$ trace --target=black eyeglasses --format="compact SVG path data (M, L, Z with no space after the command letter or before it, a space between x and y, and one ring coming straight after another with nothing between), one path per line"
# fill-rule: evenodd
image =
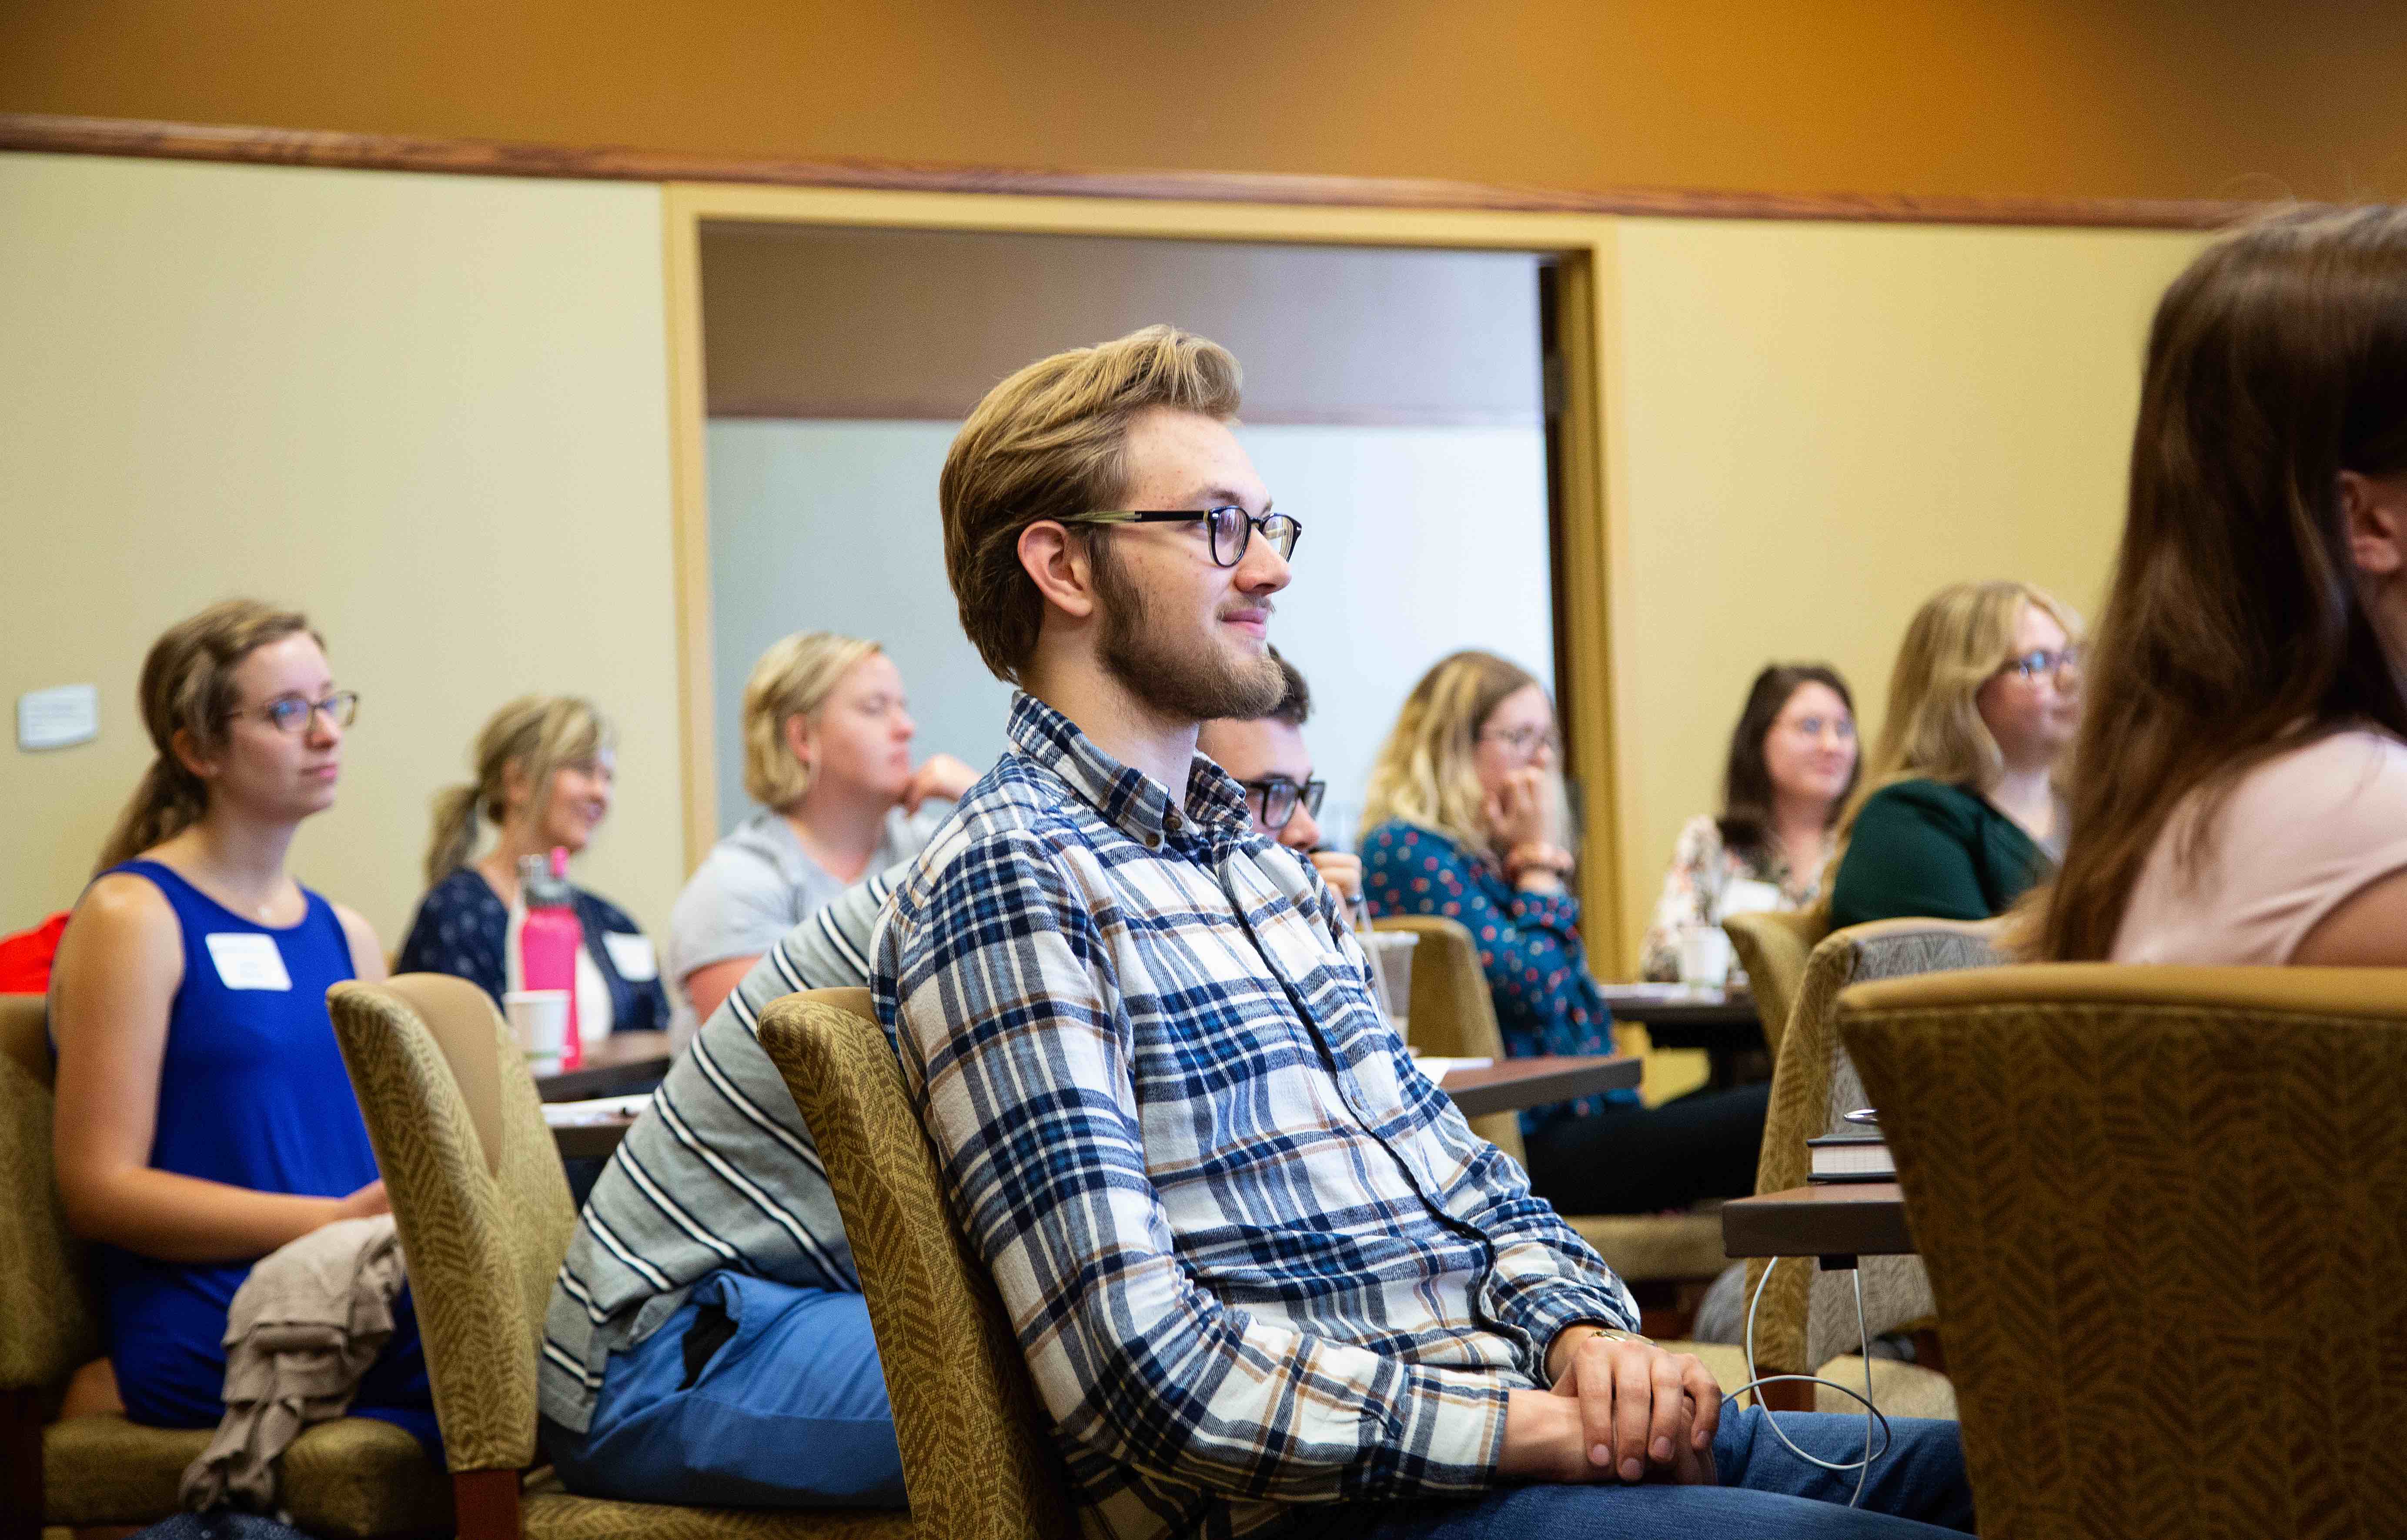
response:
M1290 556L1301 536L1301 524L1289 515L1275 512L1254 517L1236 506L1221 506L1201 510L1094 510L1064 517L1062 523L1111 524L1158 522L1204 522L1208 528L1213 561L1221 567L1234 567L1242 559L1254 533L1258 530L1284 560Z
M1300 806L1315 818L1318 815L1325 792L1325 781L1316 778L1300 784L1281 775L1238 782L1259 827L1275 833L1284 829Z
M321 701L311 702L298 695L285 696L248 711L238 710L228 714L228 720L247 715L256 715L284 733L297 734L306 731L316 715L321 712L338 728L348 729L356 719L359 697L357 691L336 692Z

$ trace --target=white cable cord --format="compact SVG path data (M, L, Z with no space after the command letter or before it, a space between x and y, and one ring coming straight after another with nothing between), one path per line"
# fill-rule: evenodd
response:
M1827 1386L1862 1404L1866 1410L1865 1453L1858 1462L1828 1462L1801 1448L1784 1433L1767 1408L1763 1423L1790 1453L1811 1464L1840 1475L1850 1470L1859 1471L1859 1481L1849 1505L1859 1506L1873 1462L1887 1454L1894 1438L1887 1419L1873 1403L1868 1330L1861 1290L1860 1270L1852 1269L1865 1375L1863 1393L1818 1376L1801 1374L1758 1375L1755 1352L1755 1328L1761 1297L1779 1258L1769 1259L1749 1304L1744 1342L1748 1381L1725 1394L1725 1404L1772 1382L1801 1382ZM1872 1447L1875 1419L1881 1435L1878 1450Z

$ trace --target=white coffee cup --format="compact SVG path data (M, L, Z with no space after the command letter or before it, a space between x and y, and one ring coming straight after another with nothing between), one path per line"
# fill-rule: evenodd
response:
M563 1057L568 1020L569 994L563 990L508 991L505 996L506 1015L531 1073L539 1077L560 1073Z
M1378 967L1394 1025L1400 1035L1404 1032L1404 1020L1409 1010L1412 962L1415 950L1420 939L1419 934L1409 932L1373 932L1370 938L1375 963Z
M1733 959L1732 948L1727 934L1719 927L1697 925L1685 928L1680 935L1679 949L1681 977L1684 983L1718 988L1726 983Z

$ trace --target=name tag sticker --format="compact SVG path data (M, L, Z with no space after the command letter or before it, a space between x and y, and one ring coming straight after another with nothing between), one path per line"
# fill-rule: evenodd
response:
M220 933L206 934L206 942L223 986L230 990L258 990L288 991L293 987L274 936L258 933Z
M632 982L650 981L658 977L658 964L654 948L647 936L639 933L605 932L602 938L615 969L622 979Z

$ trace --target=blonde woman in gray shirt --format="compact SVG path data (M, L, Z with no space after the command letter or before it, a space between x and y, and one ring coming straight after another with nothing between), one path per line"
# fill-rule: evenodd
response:
M753 667L743 698L746 788L762 807L721 839L690 878L671 913L668 950L680 1029L707 1019L776 939L862 878L919 852L976 775L961 760L941 753L915 764L911 753L915 731L900 673L877 643L819 631L790 635L772 645Z

